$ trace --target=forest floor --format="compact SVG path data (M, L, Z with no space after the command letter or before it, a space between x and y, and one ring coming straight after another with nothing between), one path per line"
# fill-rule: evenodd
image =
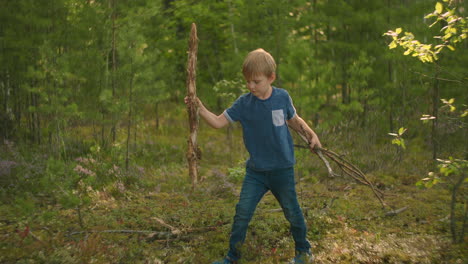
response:
M223 257L226 253L231 225L243 175L242 161L246 156L238 129L234 130L234 142L229 144L224 132L212 130L202 126L200 141L204 156L200 164L201 182L192 190L185 160L185 135L174 136L176 129L159 128L157 137L139 136L139 150L133 153L134 169L131 175L118 172L122 166L116 163L109 153L100 154L95 150L82 155L88 160L74 158L69 161L60 162L37 152L26 157L20 146L2 146L2 162L12 161L19 165L1 171L2 185L0 212L0 263L209 263ZM332 179L327 177L326 170L317 158L306 150L298 149L296 171L298 196L307 222L308 234L317 263L466 263L468 258L467 243L452 244L449 225L450 191L442 185L427 189L417 188L415 183L427 174L429 161L417 154L395 158L394 146L389 145L387 151L362 139L361 148L353 149L346 141L332 140L331 136L323 136L322 142L349 155L386 195L385 201L392 207L384 209L367 186L360 185L345 177ZM294 244L286 221L274 196L268 192L259 205L251 223L244 246L242 263L287 263L294 255ZM101 182L81 179L74 190L67 190L69 173L79 175L78 164L87 175L87 179L112 174L111 180ZM385 214L392 209L406 209L392 217ZM171 127L168 120L163 120L162 127ZM22 185L22 180L31 184L16 188L14 184Z

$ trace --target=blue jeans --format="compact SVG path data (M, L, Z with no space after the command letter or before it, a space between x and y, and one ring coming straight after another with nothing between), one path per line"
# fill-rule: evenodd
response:
M240 247L245 240L247 228L250 221L259 202L269 189L279 202L286 218L290 224L290 230L294 239L296 251L305 252L312 248L306 238L306 227L303 215L298 202L295 188L294 167L290 168L267 171L256 171L249 168L246 169L246 175L243 183L239 201L236 207L236 212L231 234L228 257L233 260L238 260L240 257Z

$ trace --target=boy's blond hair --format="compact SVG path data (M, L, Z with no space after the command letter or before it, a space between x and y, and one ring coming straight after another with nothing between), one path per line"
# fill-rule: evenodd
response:
M245 78L249 80L257 76L262 74L267 77L271 77L275 73L276 69L276 64L274 59L271 54L260 48L250 52L244 60L243 67L242 71Z

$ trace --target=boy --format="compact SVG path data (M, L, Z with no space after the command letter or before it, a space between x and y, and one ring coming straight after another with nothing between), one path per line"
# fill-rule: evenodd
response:
M312 258L310 250L311 246L306 238L306 227L303 215L298 203L294 178L294 147L288 127L304 135L308 140L311 151L321 146L319 139L315 133L297 113L287 92L271 85L276 79L276 64L272 56L263 49L258 49L249 53L243 64L243 74L247 82L247 87L250 92L242 95L226 110L220 115L216 115L207 109L197 97L195 102L198 106L200 115L212 128L222 128L231 122L240 121L243 129L244 143L251 157L246 161L246 173L235 215L230 238L229 251L225 259L214 263L224 264L235 263L241 258L239 249L245 240L247 228L257 205L265 193L270 190L279 202L288 221L295 243L296 256L291 263L308 263ZM189 103L187 97L184 102Z

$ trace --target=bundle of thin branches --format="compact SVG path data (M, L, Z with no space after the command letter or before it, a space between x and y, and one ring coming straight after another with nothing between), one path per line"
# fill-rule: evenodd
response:
M323 148L319 148L315 147L314 150L327 168L330 177L335 177L340 176L333 171L328 161L325 157L327 157L331 160L336 163L338 167L342 170L343 174L350 177L359 183L368 186L372 191L382 205L383 209L387 206L383 199L384 199L384 195L382 191L375 187L373 183L368 179L362 171L350 162L343 157L343 155L340 155L330 150ZM299 133L298 133L305 142L309 143L306 137ZM296 145L296 147L305 148L309 148L308 146Z
M384 195L382 191L375 187L373 183L368 179L362 171L350 162L343 157L343 155L340 155L328 149L322 148L315 148L314 150L327 168L330 177L340 177L341 175L335 173L331 167L326 157L335 162L338 167L342 170L343 174L350 177L359 183L368 186L372 191L384 208L387 206L383 199L384 199ZM303 148L308 148L308 146L296 145L294 146L298 147Z

